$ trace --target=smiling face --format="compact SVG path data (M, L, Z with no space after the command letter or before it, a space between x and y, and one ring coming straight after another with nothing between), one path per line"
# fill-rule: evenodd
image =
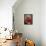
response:
M25 14L24 17L24 24L28 24L28 25L32 24L32 14Z

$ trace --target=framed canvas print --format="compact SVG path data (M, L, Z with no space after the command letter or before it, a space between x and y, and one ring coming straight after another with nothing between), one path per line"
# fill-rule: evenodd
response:
M33 23L33 15L31 14L24 14L24 24L27 25L32 25Z

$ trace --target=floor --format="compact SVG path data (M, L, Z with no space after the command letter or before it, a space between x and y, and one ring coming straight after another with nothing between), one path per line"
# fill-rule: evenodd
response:
M16 46L15 41L15 39L11 40L6 40L6 42L5 42L1 45L0 46Z
M23 41L22 38L22 36L21 38L18 34L17 37L15 35L12 40L0 39L0 42L2 42L4 43L0 44L0 46L17 46L15 45L20 46L18 45L22 46L25 45L21 42ZM2 41L6 40L6 42L4 42ZM17 42L17 43L16 44L16 42ZM18 42L19 42L19 43L18 44Z
M16 39L11 39L13 40L7 40L2 44L0 46L16 46ZM24 46L25 45L21 42L20 46ZM18 46L18 45L17 44L17 46Z

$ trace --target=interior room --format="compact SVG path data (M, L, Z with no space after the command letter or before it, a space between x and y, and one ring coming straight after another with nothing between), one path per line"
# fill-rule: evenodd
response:
M46 46L46 0L0 0L0 46Z

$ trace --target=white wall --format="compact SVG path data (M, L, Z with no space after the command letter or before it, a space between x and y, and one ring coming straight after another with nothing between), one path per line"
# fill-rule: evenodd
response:
M41 38L42 42L42 46L46 46L46 0L42 0L41 5L41 37L42 39Z
M6 27L10 29L12 28L12 7L16 0L0 0L0 27Z
M39 0L23 0L23 2L19 5L16 7L18 8L14 7L13 11L14 9L15 22L15 28L19 31L17 32L22 32L23 33L25 38L31 39L35 41L36 45L37 46L41 46L40 43L41 45L41 40L40 42L41 38L41 33L40 35L41 30L40 27L41 29L40 24L40 22L41 18L40 20L41 14L40 15L41 11L41 1ZM24 14L33 14L33 25L24 25ZM14 6L16 6L15 4ZM15 8L16 8L16 9L15 10Z

